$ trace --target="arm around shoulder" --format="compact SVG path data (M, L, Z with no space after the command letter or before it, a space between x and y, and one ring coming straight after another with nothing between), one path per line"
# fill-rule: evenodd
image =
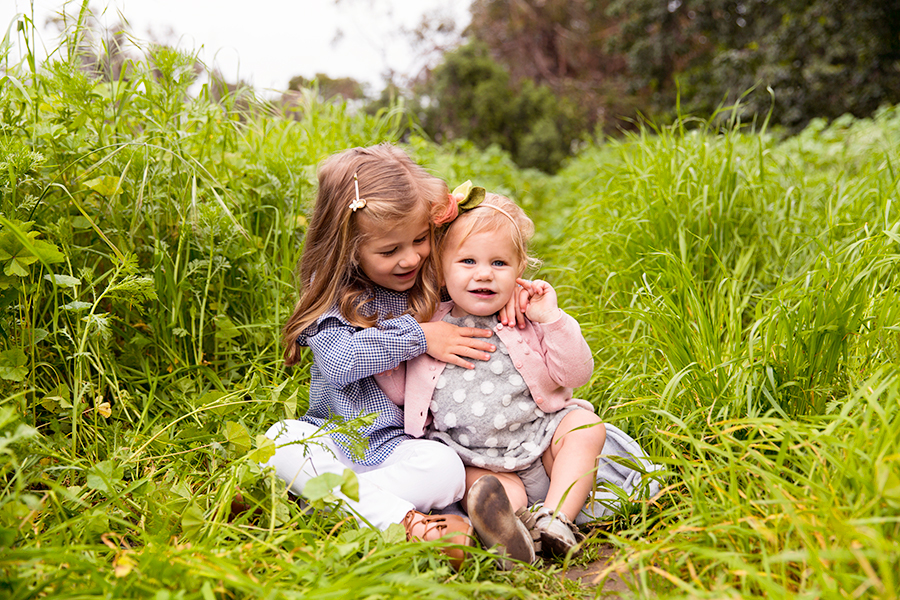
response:
M412 317L406 316L385 321L377 327L359 329L334 319L306 339L313 352L315 362L323 376L332 384L342 386L395 368L402 362L424 353L426 344L422 329Z

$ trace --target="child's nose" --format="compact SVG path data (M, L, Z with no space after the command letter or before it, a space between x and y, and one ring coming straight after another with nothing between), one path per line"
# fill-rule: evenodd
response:
M489 280L493 279L493 272L491 268L486 265L481 265L476 271L476 278L479 280Z
M405 268L414 267L418 264L421 258L418 252L414 249L409 249L408 251L404 252L402 258L401 256L400 265Z

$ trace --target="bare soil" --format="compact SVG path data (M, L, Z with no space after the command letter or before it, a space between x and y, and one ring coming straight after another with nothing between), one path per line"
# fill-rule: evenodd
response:
M564 576L570 580L577 581L582 585L588 587L602 586L602 596L629 598L632 595L625 578L618 572L609 573L601 582L601 575L609 565L614 552L612 545L605 545L598 548L598 559L586 565L572 566L564 572Z

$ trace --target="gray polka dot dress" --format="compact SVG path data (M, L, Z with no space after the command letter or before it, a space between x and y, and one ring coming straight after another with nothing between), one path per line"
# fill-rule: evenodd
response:
M514 366L502 341L494 334L488 341L498 347L488 361L472 361L476 368L471 370L448 364L439 377L430 407L433 415L433 422L427 436L445 443L456 451L466 465L508 472L518 471L530 465L543 454L550 444L554 433L565 414L580 407L572 406L555 413L545 413L536 405L522 377ZM458 319L448 315L442 320L458 325L492 330L498 323L497 316L483 317L469 316Z

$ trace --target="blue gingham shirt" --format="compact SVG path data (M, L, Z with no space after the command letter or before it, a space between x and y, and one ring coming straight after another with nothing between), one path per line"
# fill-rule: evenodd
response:
M362 460L351 455L349 439L341 433L331 433L332 440L352 459L362 465L377 465L384 461L401 441L411 438L404 433L403 409L390 401L372 376L396 367L403 362L426 352L426 340L421 327L412 316L403 314L408 309L407 294L376 287L373 291L374 300L365 306L366 312L378 314L377 326L363 329L349 324L336 307L325 313L299 337L297 343L311 347L314 357L311 373L309 408L301 420L321 427L334 415L349 419L372 413L378 414L374 423L359 431L369 441Z

